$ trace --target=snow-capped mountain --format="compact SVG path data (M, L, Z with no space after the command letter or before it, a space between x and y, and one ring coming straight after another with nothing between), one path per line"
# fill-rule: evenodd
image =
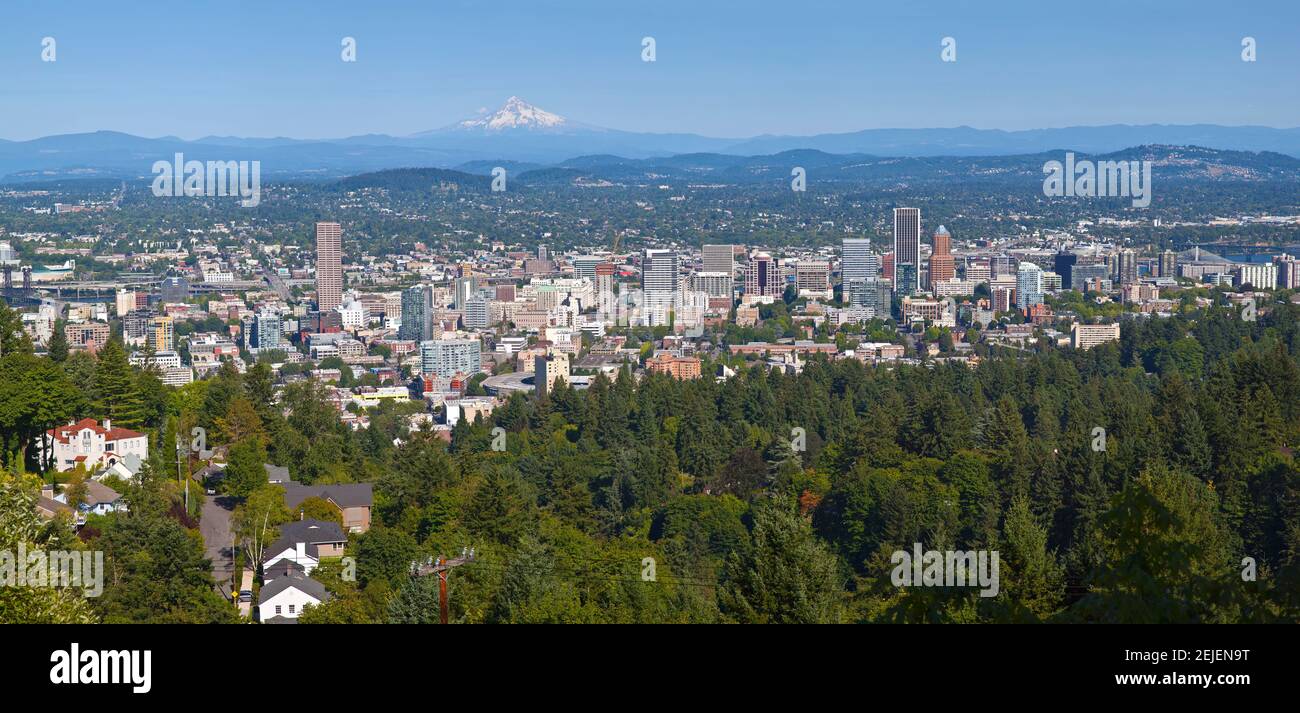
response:
M527 102L516 96L511 96L499 110L488 115L459 122L456 127L462 130L478 130L492 132L520 129L531 130L556 130L568 128L569 123L564 117L544 110Z

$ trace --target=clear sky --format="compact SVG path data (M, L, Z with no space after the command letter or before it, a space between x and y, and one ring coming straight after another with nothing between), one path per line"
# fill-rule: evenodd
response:
M225 1L5 0L0 5L0 138L14 139L106 129L148 136L288 136L317 139L375 132L402 135L439 127L497 107L511 94L579 122L626 130L690 132L722 137L850 131L864 128L968 126L1013 129L1118 123L1208 123L1300 127L1300 2L1293 0L892 1L856 0L234 0ZM1241 61L1241 41L1247 35L1257 40L1257 62ZM341 39L357 39L357 63L340 61ZM956 39L957 62L940 61L943 37ZM41 62L41 41L56 38L57 62ZM641 39L656 39L657 62L641 61Z

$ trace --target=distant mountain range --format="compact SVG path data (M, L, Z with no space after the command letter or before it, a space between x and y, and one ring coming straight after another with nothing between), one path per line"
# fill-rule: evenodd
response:
M696 135L627 132L578 123L512 96L499 110L441 128L400 137L378 134L323 140L207 136L190 142L174 137L146 138L110 131L52 136L26 141L0 141L0 181L13 182L80 177L149 178L153 162L184 153L186 160L260 160L264 178L337 177L398 167L461 168L472 174L497 164L526 170L550 167L581 170L584 165L680 158L678 164L690 164L690 155L703 154L753 159L807 149L828 155L886 157L967 157L1023 155L1066 150L1097 154L1146 145L1198 146L1231 151L1270 152L1300 158L1300 128L1203 125L1119 125L1012 131L969 128L885 129L807 136L761 136L749 138L721 138Z
M585 156L550 165L503 162L515 186L569 186L685 184L735 185L789 183L792 167L805 168L810 186L827 182L846 181L869 186L982 184L1008 191L1041 190L1044 162L1063 158L1061 152L979 157L881 157L859 154L833 154L812 150L799 150L761 156L740 156L706 153L635 159L609 155ZM1106 154L1077 154L1077 158L1111 161L1152 161L1152 172L1162 184L1189 180L1239 184L1251 182L1300 182L1300 159L1271 152L1241 152L1192 147L1154 145L1130 148ZM421 168L390 169L350 176L332 184L343 191L373 188L424 196L430 188L453 184L460 190L485 193L490 190L492 162L465 164L455 169Z

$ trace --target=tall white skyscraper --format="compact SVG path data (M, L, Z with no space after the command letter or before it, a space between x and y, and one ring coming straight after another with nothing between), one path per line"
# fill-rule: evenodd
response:
M917 280L920 266L920 217L918 208L894 208L894 262L896 291L909 295L920 287ZM901 266L911 266L905 269Z
M1043 272L1037 265L1027 262L1021 262L1017 273L1016 290L1016 304L1019 309L1023 310L1043 302Z
M317 251L316 276L318 309L323 312L335 309L342 301L341 242L341 227L339 223L329 222L317 222L316 227L316 243Z
M646 322L651 326L667 324L669 320L668 314L675 308L678 285L678 256L674 251L662 249L647 249L644 253L642 264L642 285L644 296L644 306Z

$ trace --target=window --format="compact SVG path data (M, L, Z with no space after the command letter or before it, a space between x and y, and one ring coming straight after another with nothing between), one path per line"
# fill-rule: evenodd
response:
M275 609L275 614L277 615L281 614L281 606L276 604Z
M289 609L289 613L295 613L295 609L296 605L292 604L288 605Z

